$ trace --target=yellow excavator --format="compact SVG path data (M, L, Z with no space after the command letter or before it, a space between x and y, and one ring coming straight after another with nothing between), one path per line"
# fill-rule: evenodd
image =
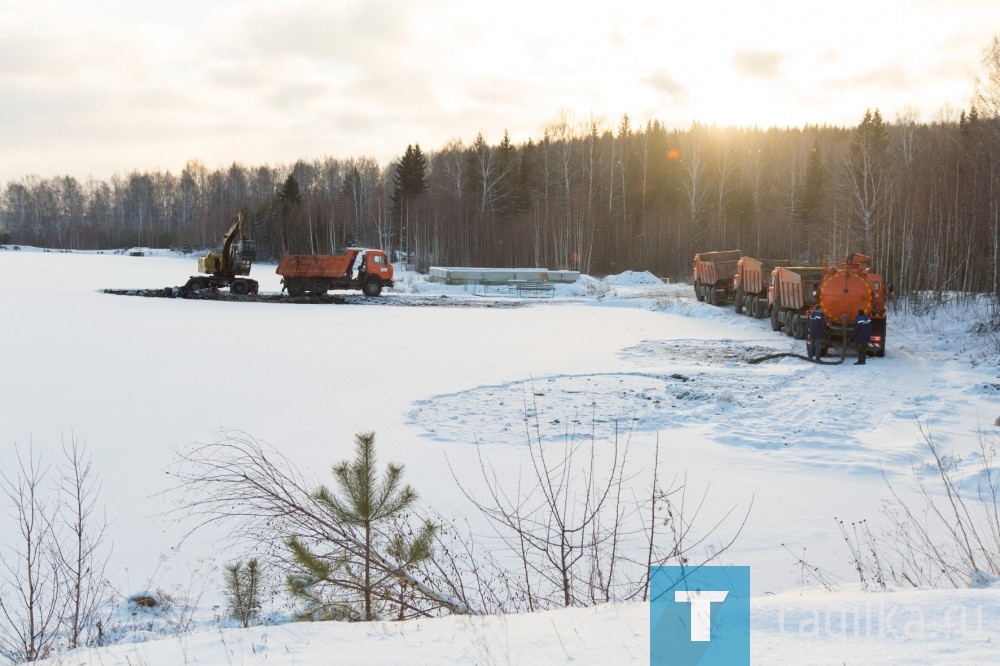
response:
M198 271L204 275L191 276L185 286L190 292L212 289L228 288L233 295L257 294L258 290L258 282L247 277L250 272L252 263L256 258L255 242L247 237L247 223L244 209L239 209L233 222L225 235L221 252L212 252L198 258Z

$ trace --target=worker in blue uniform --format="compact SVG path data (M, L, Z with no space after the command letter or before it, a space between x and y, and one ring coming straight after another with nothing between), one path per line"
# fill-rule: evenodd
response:
M851 341L855 344L857 351L858 359L855 364L862 365L866 363L867 351L871 337L871 320L863 311L859 309L854 325L851 336Z
M818 361L821 357L823 344L826 333L826 323L825 318L818 304L810 312L808 316L807 345L807 355L809 359Z

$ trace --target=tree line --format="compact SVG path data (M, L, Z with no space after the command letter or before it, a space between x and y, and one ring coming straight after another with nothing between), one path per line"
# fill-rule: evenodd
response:
M872 256L876 267L903 293L923 289L997 292L1000 241L1000 47L996 39L984 58L987 75L979 84L973 104L953 120L922 124L905 115L888 122L877 109L868 109L855 127L723 128L698 124L672 131L655 119L636 127L627 114L613 125L599 118L578 119L565 112L545 126L540 137L515 145L506 133L497 144L478 134L469 146L458 139L425 154L416 143L384 168L371 158L327 159L276 166L234 165L213 171L198 162L189 162L181 172L134 172L104 181L29 177L7 183L0 196L0 242L68 249L105 249L135 246L207 248L218 244L238 207L249 211L261 256L274 260L284 253L334 253L349 245L378 246L420 271L432 265L531 266L578 270L596 275L643 269L671 279L687 277L694 252L735 248L756 257L817 263L859 251Z

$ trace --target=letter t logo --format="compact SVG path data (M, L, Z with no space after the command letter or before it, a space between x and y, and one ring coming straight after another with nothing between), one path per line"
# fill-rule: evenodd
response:
M702 642L711 641L711 603L724 601L728 595L728 591L698 591L675 591L675 603L691 603L691 623L690 627L691 641L697 641Z

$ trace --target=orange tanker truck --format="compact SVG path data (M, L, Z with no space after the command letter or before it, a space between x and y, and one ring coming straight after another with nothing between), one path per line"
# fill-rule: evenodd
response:
M776 331L784 329L787 335L804 340L806 333L806 318L812 306L819 306L827 323L826 339L821 343L821 355L825 355L830 346L848 346L856 315L860 309L872 320L872 330L868 353L880 357L885 355L886 328L885 287L882 276L869 271L870 257L856 252L841 264L827 264L821 267L808 266L798 267L777 267L772 272L771 285L768 292L768 307L772 329Z
M720 251L699 253L694 255L693 269L692 274L695 293L698 301L706 301L713 305L721 305L732 300L735 294L733 282L737 263L741 256L740 250Z
M819 289L818 301L828 324L827 340L829 344L839 345L850 339L850 335L857 312L862 311L871 319L872 327L868 353L878 357L885 356L886 328L886 287L882 276L869 270L870 257L855 252L841 266L827 265ZM823 354L828 345L822 345Z
M340 255L284 255L277 266L276 273L282 276L283 290L287 290L289 296L297 297L307 294L322 295L331 290L361 290L365 296L376 297L380 295L384 286L393 287L393 267L382 250L362 248L350 248Z

